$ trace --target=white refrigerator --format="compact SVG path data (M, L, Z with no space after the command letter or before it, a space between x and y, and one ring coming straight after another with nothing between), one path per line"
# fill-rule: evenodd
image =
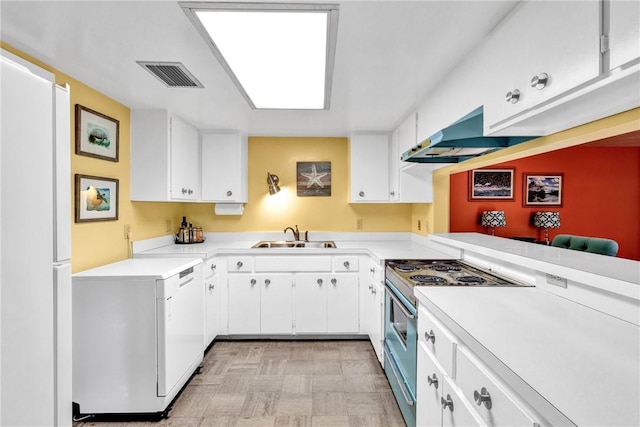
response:
M0 347L0 426L72 426L71 386L72 382L71 347L71 244L70 109L69 88L56 86L53 74L1 49L0 170Z

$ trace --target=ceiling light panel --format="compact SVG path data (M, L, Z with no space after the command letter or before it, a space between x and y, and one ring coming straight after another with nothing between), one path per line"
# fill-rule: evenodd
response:
M184 11L194 24L253 109L328 109L329 105L337 29L338 5L225 3L180 3Z

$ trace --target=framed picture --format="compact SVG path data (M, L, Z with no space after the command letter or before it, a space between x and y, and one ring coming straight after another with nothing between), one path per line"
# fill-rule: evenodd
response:
M118 219L118 190L119 180L115 179L76 174L75 177L75 222L109 221Z
M562 199L563 173L525 173L523 175L523 188L524 192L523 201L523 206L562 206Z
M322 161L324 162L297 162L297 172L296 176L297 184L297 196L301 197L318 196L331 196L331 162Z
M78 104L75 105L75 125L76 147L76 154L117 162L119 161L119 121Z
M469 201L492 200L514 200L514 168L503 168L501 169L481 169L469 171Z

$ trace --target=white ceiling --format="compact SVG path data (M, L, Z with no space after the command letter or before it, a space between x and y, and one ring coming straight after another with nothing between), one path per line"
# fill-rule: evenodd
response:
M424 100L439 81L469 53L514 6L515 1L334 1L340 4L336 57L330 111L251 110L176 1L2 1L0 5L0 23L1 39L10 45L77 79L132 109L142 108L169 109L201 129L241 129L252 135L271 136L345 136L354 131L391 130ZM204 89L168 89L135 61L171 61L183 63L204 85Z

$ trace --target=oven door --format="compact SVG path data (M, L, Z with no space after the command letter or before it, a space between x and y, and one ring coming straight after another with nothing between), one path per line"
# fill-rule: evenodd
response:
M384 369L402 413L408 426L415 426L416 378L417 348L417 310L397 289L392 283L387 280L385 288L385 358Z

